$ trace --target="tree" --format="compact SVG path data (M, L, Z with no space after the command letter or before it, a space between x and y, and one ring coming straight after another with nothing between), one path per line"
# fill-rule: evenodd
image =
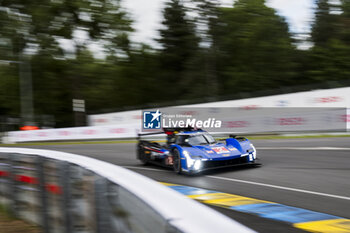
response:
M275 88L281 86L294 84L295 80L295 68L296 64L294 60L295 49L292 43L293 41L288 30L288 26L284 19L276 14L275 10L267 7L264 0L239 0L234 3L234 8L224 8L220 9L219 20L213 29L214 40L213 44L217 47L217 51L219 58L219 64L221 89L226 93L235 93L241 91L249 91Z
M15 64L8 65L2 64L0 62L0 115L5 116L10 116L14 117L19 115L19 95L18 74L15 68Z
M334 37L337 30L335 26L338 18L337 15L334 15L330 13L332 5L330 4L328 0L317 0L316 3L317 6L315 14L315 20L312 26L312 32L311 34L313 43L317 46L323 46L333 37Z
M350 45L349 41L350 37L350 32L349 28L350 24L349 9L349 1L341 1L339 5L335 5L329 1L323 0L318 0L315 18L312 28L312 42L315 44L310 52L310 66L308 70L308 76L313 82L338 81L348 79L350 72ZM333 10L337 8L337 12Z
M190 90L186 83L188 78L184 78L186 74L186 70L188 69L188 64L198 50L199 39L196 34L194 23L186 16L186 10L180 0L173 0L167 2L163 14L164 19L162 23L165 28L160 30L160 38L158 41L162 47L160 51L159 59L161 68L160 81L162 87L167 88L165 94L166 98L172 100L176 98L181 98L182 94L187 94ZM172 86L171 90L166 87Z
M2 18L5 18L8 25L1 35L11 40L16 53L22 53L24 49L36 43L38 50L46 50L53 56L62 52L58 45L58 39L74 39L74 35L78 30L85 31L88 36L85 40L76 40L72 41L77 50L83 47L88 39L95 40L103 40L107 43L123 47L125 40L125 33L131 31L130 24L130 20L126 17L126 13L121 9L119 0L114 1L108 0L80 0L72 1L68 0L56 1L38 1L8 0L1 1L2 13Z
M218 20L220 3L216 0L196 0L193 2L197 3L196 11L198 12L198 16L196 21L197 27L201 40L202 44L200 52L197 57L197 64L194 65L194 67L201 67L201 69L196 71L198 75L202 76L202 80L203 86L201 93L207 96L212 97L218 96L219 92L219 87L218 66L217 62L218 58L217 50L217 46L214 39L216 36L216 28Z
M91 42L97 42L104 46L106 54L110 56L128 56L130 44L128 35L132 30L130 26L131 22L122 8L119 0L74 0L50 1L44 0L34 1L12 0L2 0L0 4L0 59L19 61L26 60L32 64L35 102L35 111L39 114L49 114L56 115L56 120L60 126L71 126L72 110L71 105L72 98L92 98L85 96L91 92L85 91L87 80L94 79L103 79L95 69L93 75L89 73L93 67L102 69L103 65L93 65L96 61L87 50L88 46ZM65 39L67 44L74 48L66 55L60 44ZM0 102L0 108L4 108L4 102ZM32 50L29 57L28 49ZM12 99L8 95L4 98ZM7 112L14 112L12 109ZM67 116L64 120L62 116ZM87 60L90 64L86 65ZM110 75L114 78L118 77Z
M346 0L342 0L341 3L342 3L341 8L342 12L341 19L341 23L342 27L341 32L341 38L344 43L346 43L347 46L350 47L350 1Z

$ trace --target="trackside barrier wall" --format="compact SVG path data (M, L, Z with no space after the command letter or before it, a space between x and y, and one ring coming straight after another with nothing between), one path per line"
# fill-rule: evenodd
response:
M117 139L135 138L141 126L142 112L141 110L128 111L102 114L89 115L89 127L64 128L58 129L46 129L34 131L18 131L8 132L7 136L2 138L3 143L31 142L44 141L76 140ZM245 116L252 116L252 110L262 108L348 108L347 113L342 116L347 125L347 131L350 132L350 87L337 88L294 93L236 100L224 101L190 105L174 106L175 107L200 108L217 108L228 107L241 109L246 111ZM260 127L266 126L261 124L257 127L247 118L240 119L231 120L230 124L233 132L240 132L261 133L261 131L253 131L246 129L247 125L251 125L252 129L256 130ZM294 117L286 120L294 120L301 117L300 116Z
M226 131L230 129L230 132L245 134L278 133L285 133L326 132L343 132L350 131L350 109L330 108L306 108L292 109L288 108L280 109L265 109L242 110L237 110L233 112L229 109L222 109L219 116ZM141 121L139 120L133 124L119 125L82 127L70 128L48 129L25 131L18 131L8 132L8 136L3 138L3 143L37 142L44 141L81 140L97 140L120 139L136 139L137 133L141 131ZM211 109L209 108L204 111L197 111L195 117L199 119L205 119L210 113ZM205 129L209 131L217 129Z
M118 166L94 159L78 155L54 151L18 148L12 148L0 147L0 204L18 217L43 227L45 233L129 233L190 233L239 232L246 233L253 231L223 215L201 204L189 199L174 191L150 179Z
M223 101L213 102L198 104L175 106L173 107L190 108L222 108L226 107L247 110L247 115L250 115L250 110L260 108L346 108L350 109L350 87L344 87L342 88L337 88L321 90L317 90L270 96ZM129 111L89 115L88 118L90 126L98 126L117 125L139 123L142 118L142 110L132 110L134 111Z
M119 139L136 138L137 134L137 130L139 130L140 126L140 122L136 122L133 124L129 124L106 126L77 127L54 129L31 130L29 131L16 131L8 132L7 136L3 137L3 143L27 142L44 141L51 141L74 140L97 140L102 139L106 140L111 139Z

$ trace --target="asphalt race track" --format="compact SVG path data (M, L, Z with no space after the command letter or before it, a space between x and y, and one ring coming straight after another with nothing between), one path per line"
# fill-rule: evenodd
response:
M253 141L263 166L258 168L236 167L220 170L211 171L201 175L192 177L183 175L178 175L169 170L154 166L143 166L136 160L135 143L104 144L63 145L47 146L25 146L33 148L56 150L84 155L120 165L158 181L185 185L207 189L259 199L333 215L345 218L350 218L350 138L319 138L317 139L295 139L261 140ZM303 232L285 223L261 218L250 214L242 213L218 207L211 207L259 232Z

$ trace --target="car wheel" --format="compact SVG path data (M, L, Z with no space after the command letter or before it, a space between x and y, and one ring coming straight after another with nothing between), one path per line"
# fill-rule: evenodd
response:
M139 144L137 149L139 154L139 159L143 165L147 165L149 162L149 160L145 154L145 151L142 145L140 144Z
M262 165L262 163L261 163L259 158L255 159L255 161L250 165L253 167L261 167Z
M173 168L176 173L181 174L182 170L181 163L180 152L176 149L174 149L173 154Z

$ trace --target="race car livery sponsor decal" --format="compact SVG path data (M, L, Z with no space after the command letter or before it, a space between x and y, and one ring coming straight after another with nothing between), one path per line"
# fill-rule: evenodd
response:
M238 149L234 147L229 147L227 148L231 151L237 151Z
M213 147L212 150L214 150L217 154L221 154L229 152L225 147L221 146L222 147Z

